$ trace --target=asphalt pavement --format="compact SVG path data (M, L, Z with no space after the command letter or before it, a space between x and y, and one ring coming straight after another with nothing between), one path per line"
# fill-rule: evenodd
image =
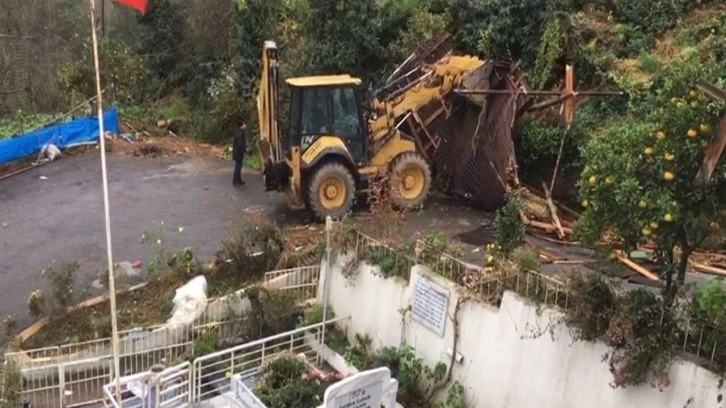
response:
M46 289L46 282L41 273L42 269L74 261L82 265L77 277L78 291L86 290L106 264L106 249L102 181L99 150L94 149L81 155L69 157L0 181L0 319L13 314L22 328L33 322L26 307L27 296L35 289ZM147 263L153 256L152 247L139 241L142 233L163 221L169 231L167 236L171 249L190 245L202 259L211 259L220 241L231 235L236 221L249 213L284 214L285 202L281 194L264 192L262 176L251 170L244 171L245 186L236 189L232 185L232 163L207 157L184 157L145 159L113 154L107 156L114 260L118 262L140 259ZM5 341L0 333L0 345Z

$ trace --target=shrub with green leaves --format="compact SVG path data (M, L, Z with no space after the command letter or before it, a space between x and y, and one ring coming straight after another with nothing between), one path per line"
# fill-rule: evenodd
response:
M498 235L498 242L504 254L509 254L516 248L524 243L526 231L525 227L520 217L520 213L523 209L519 196L513 193L507 196L507 200L505 205L497 211L495 219Z

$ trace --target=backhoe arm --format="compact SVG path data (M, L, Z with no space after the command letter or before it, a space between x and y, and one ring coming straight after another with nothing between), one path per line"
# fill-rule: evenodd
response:
M278 125L279 101L279 79L277 45L272 41L266 41L263 46L261 80L257 100L259 127L258 152L263 172L269 164L278 162L283 158L282 145L280 141Z

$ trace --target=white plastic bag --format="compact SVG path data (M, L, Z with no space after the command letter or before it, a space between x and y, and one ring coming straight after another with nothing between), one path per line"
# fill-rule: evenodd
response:
M167 321L167 325L171 328L190 324L200 316L206 309L208 300L206 295L207 289L207 282L204 276L198 276L193 279L183 286L176 290L176 294L173 300L174 306L171 318Z

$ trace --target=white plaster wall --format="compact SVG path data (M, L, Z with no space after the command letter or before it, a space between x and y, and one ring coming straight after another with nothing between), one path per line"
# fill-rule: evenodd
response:
M493 408L525 407L560 408L621 408L625 407L660 408L722 408L718 377L688 361L678 361L673 365L670 375L671 385L662 391L646 386L623 389L611 389L612 375L602 357L610 350L603 344L574 341L565 325L553 325L557 316L556 311L546 310L538 316L536 308L509 291L498 308L475 301L468 301L462 305L459 315L459 332L458 351L464 358L462 364L455 363L453 374L467 389L467 396L474 407ZM399 346L403 340L415 348L418 355L432 365L439 361L450 362L445 350L453 345L453 323L448 319L443 338L408 317L403 325L399 311L408 306L415 282L422 274L450 290L449 315L453 316L459 293L455 285L419 266L413 267L410 283L399 279L384 279L372 273L373 268L363 264L351 282L340 273L347 257L339 256L331 272L329 301L338 316L351 316L345 323L352 338L352 333L367 334L374 340L374 346ZM554 340L548 328L553 327Z

